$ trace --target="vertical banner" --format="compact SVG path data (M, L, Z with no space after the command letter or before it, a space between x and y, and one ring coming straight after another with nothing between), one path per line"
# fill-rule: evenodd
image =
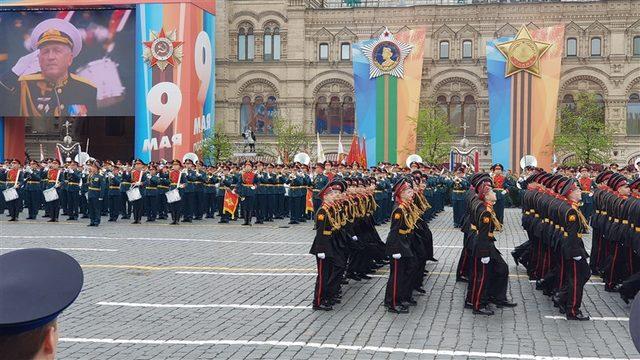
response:
M493 163L501 163L508 169L518 172L520 159L525 155L534 155L538 161L538 166L548 169L552 161L552 146L556 123L561 60L563 50L564 24L530 31L524 25L515 37L505 37L487 41L487 61L492 158Z
M366 148L369 167L385 160L392 163L403 163L408 155L414 153L416 148L415 123L412 119L418 117L424 46L426 29L422 28L400 32L394 36L386 27L380 37L356 43L353 47L353 66L356 102L356 121L357 135L367 139Z
M173 4L137 4L136 37L136 123L135 156L148 161L152 160L181 158L185 153L197 151L202 139L213 135L214 112L215 42L215 16L194 5L186 3Z

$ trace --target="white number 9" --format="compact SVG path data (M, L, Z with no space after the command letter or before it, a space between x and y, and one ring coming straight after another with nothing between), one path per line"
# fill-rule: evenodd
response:
M210 82L212 67L212 48L209 36L206 32L202 31L198 34L195 44L195 52L194 57L196 74L200 81L200 85L197 98L199 103L204 104L207 94Z
M159 116L158 120L153 124L152 129L162 133L170 126L172 122L177 116L180 110L182 101L182 94L180 88L175 84L171 82L162 82L153 86L147 94L147 109L153 114ZM166 95L166 103L162 101L163 95Z

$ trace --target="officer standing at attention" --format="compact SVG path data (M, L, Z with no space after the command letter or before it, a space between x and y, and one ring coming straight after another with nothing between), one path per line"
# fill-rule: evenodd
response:
M25 179L24 193L26 198L26 204L28 208L28 215L27 219L35 220L40 207L42 192L41 183L42 177L38 162L34 160L30 160L29 166L25 171L24 179Z
M132 203L134 220L132 224L140 224L142 217L143 213L144 195L144 182L146 179L146 175L147 173L144 169L145 164L140 158L135 161L135 169L131 173L131 181L132 183L131 188L137 187L139 190L142 197L140 199L130 202Z
M88 191L87 196L88 203L87 204L90 223L88 226L99 226L101 219L101 203L102 199L101 196L106 185L103 177L99 173L100 166L99 166L97 161L94 161L89 164L89 172L87 176Z
M183 192L184 196L182 203L183 222L191 223L193 220L194 208L197 200L195 196L196 180L197 182L198 176L193 161L190 159L184 159L184 165L186 169L186 173L182 177L186 179L186 184Z
M75 301L83 286L83 272L77 261L65 253L51 249L34 248L17 250L0 255L0 316L0 358L5 359L55 359L59 334L57 320L58 316Z

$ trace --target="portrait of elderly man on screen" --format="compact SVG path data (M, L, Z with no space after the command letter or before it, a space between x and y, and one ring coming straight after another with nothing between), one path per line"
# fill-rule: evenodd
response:
M32 52L19 59L9 72L0 79L0 92L6 93L6 99L0 107L0 115L13 116L47 117L70 116L89 116L95 114L97 106L97 91L96 86L86 79L69 72L74 60L82 50L82 38L78 28L63 19L46 19L40 23L33 29L30 39L30 45Z

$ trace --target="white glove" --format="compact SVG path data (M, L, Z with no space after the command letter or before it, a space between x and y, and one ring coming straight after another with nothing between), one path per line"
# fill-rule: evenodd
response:
M581 256L577 256L572 258L576 261L579 261L583 258Z
M392 258L397 260L401 258L401 254L399 253L395 253L397 254L393 254L392 257Z
M358 237L354 235L353 237L352 235L352 240L354 241L358 241Z
M490 262L490 257L483 257L482 259L481 257L481 262L486 265L487 264Z
M318 253L317 256L319 259L324 259L326 258L326 254L324 253Z
M20 58L13 67L12 71L15 75L20 76L32 74L41 71L41 70L38 58L39 53L39 49L32 52Z

